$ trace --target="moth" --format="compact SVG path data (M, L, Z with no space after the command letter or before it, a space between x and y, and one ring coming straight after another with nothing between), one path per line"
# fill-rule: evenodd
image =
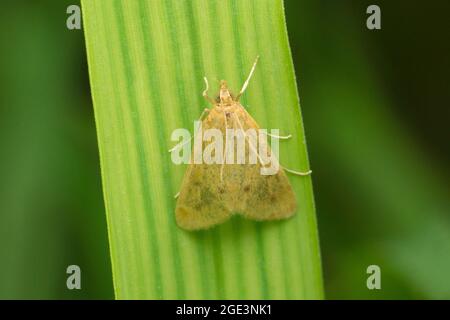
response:
M193 163L193 155L184 176L178 196L175 212L177 225L186 230L193 230L206 229L224 222L234 215L239 214L246 218L260 221L284 219L294 215L297 207L295 195L286 174L280 165L276 174L262 176L260 168L266 164L259 160L255 163L233 164L219 164ZM206 86L202 96L212 104L212 109L206 109L200 118L203 129L219 129L225 137L226 130L230 128L246 131L250 129L260 130L258 124L238 101L246 89L253 74L259 57L257 57L246 80L238 94L234 96L230 93L226 81L221 81L218 97L214 100L208 96L208 80L204 77ZM258 152L249 137L244 137L246 146L245 151L245 157L250 157L252 152ZM299 172L285 169L299 175L307 175L312 172ZM204 149L208 144L201 142ZM271 150L267 146L269 154Z

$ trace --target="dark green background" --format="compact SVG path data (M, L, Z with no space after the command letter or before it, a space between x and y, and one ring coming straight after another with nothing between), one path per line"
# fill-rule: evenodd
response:
M344 1L286 0L287 23L296 71L313 175L327 298L450 298L450 244L449 161L450 41L448 41L450 1ZM0 15L0 298L112 298L113 294L95 129L82 31L71 31L66 28L66 7L78 1L2 1ZM366 267L372 264L380 265L382 273L382 291L369 291L366 287ZM369 4L379 4L382 11L382 30L371 31L366 28L366 9ZM66 266L78 264L82 271L82 291L66 290Z

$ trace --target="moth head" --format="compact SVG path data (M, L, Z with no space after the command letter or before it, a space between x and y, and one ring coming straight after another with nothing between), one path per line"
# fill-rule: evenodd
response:
M220 83L219 102L222 104L231 104L233 101L233 99L230 92L229 92L227 84L225 80L221 80Z

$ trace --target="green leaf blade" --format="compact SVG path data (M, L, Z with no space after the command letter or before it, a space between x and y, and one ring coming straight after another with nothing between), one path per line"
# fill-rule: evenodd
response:
M174 145L169 139L173 130L182 127L192 130L193 124L207 104L201 96L204 74L208 77L212 86L211 93L218 88L215 79L225 79L236 93L245 79L256 56L262 56L256 72L242 100L243 104L263 128L281 128L282 133L291 133L294 138L287 142L280 142L280 160L283 165L301 171L309 168L293 68L286 34L282 1L82 1L92 93L96 119L116 297L120 299L262 299L282 299L319 298L323 297L320 260L311 178L291 176L299 207L297 215L288 221L260 223L237 218L207 231L187 232L178 228L174 220L175 198L186 167L173 165L168 150Z

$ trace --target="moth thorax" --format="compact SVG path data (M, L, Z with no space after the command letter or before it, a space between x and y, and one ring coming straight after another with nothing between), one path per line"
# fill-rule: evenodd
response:
M233 101L233 99L228 89L227 84L225 80L221 80L220 85L220 91L219 95L220 103L223 104L231 104Z

